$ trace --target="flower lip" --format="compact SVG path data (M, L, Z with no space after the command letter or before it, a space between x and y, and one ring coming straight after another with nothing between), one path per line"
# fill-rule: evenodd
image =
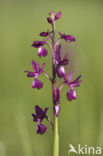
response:
M76 99L76 93L74 89L70 89L70 90L67 94L67 98L70 102L71 101Z
M32 84L32 88L42 89L41 88L43 87L43 83L39 80L35 78L34 79Z
M58 67L57 71L57 75L61 78L65 76L65 71L64 66L59 66L61 67Z
M44 134L47 129L46 126L40 123L40 124L37 125L37 133L42 135L43 134Z
M42 47L40 47L38 51L38 56L41 57L41 56L46 57L48 53L46 49Z

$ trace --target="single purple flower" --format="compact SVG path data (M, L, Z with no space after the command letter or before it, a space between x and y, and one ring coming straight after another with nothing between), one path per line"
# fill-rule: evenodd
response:
M70 35L66 35L59 32L58 33L60 34L61 38L62 39L66 40L68 42L72 42L76 40L74 36Z
M47 117L46 115L48 108L45 108L44 112L40 107L36 105L35 108L35 110L36 114L32 114L33 120L35 122L37 122L37 133L41 134L45 134L43 133L45 132L47 128L42 124L40 123L44 120L43 119Z
M74 87L79 87L80 85L81 80L78 80L82 77L81 76L80 74L74 81L70 81L72 80L73 72L71 72L68 76L67 80L65 76L64 78L66 83L67 83L70 88L70 90L67 94L67 98L70 102L71 101L74 99L75 101L76 97L76 93L74 89Z
M41 47L38 49L38 56L41 56L39 57L43 56L43 57L47 56L48 52L45 48Z
M40 36L45 37L46 37L50 34L47 32L42 32L41 31Z
M60 18L62 14L61 12L58 12L55 17L56 20L60 19Z
M39 89L43 87L43 83L37 79L38 77L43 71L45 64L46 63L43 64L41 68L40 68L39 64L35 61L32 61L32 64L33 72L29 71L24 71L27 72L27 76L30 77L34 77L33 83L32 84L32 88L36 88Z
M56 91L53 92L53 98L55 106L54 104L54 110L56 114L57 118L58 116L58 114L60 110L60 104L59 106L60 100L59 102L60 98L59 88L57 88Z
M44 41L33 41L32 47L38 48L46 44L46 42Z
M47 18L48 23L53 24L53 19L50 17Z

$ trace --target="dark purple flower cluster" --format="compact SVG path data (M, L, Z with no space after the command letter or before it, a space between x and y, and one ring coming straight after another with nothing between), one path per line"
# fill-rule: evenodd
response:
M43 118L47 118L46 113L48 109L49 108L45 108L44 112L40 107L36 105L35 108L35 110L36 114L32 114L33 118L33 121L36 122L37 122L37 133L44 134L44 133L46 130L47 129L45 125L41 124L41 122L45 119Z
M28 77L33 77L32 89L33 88L41 89L43 87L43 83L39 80L38 79L39 75L42 74L44 75L51 81L53 90L53 95L52 93L53 101L53 107L54 112L56 115L57 118L58 116L58 114L61 108L60 107L60 90L65 86L63 85L67 84L69 88L69 90L67 94L67 100L71 101L76 99L76 92L74 88L77 87L81 86L80 85L81 79L80 81L81 75L76 78L76 79L72 81L73 72L69 73L68 77L66 77L65 66L68 65L69 61L68 57L68 53L65 54L64 58L61 58L61 46L60 42L63 38L66 42L73 42L75 41L75 37L71 35L66 35L59 32L58 33L60 36L56 42L54 38L55 36L55 25L57 20L60 19L61 15L63 15L59 11L56 15L53 11L48 14L50 15L47 19L47 20L52 26L53 30L49 31L44 31L40 33L41 38L42 37L46 37L47 38L40 41L33 41L32 47L37 48L38 48L38 56L41 57L45 57L48 55L48 51L43 47L46 45L49 47L52 53L52 61L53 71L53 75L51 78L44 70L45 63L43 64L41 68L40 68L39 64L35 61L32 61L32 64L33 72L29 71L24 71L26 72ZM45 108L44 112L39 106L35 106L36 115L34 114L32 114L34 123L35 122L37 122L37 133L43 134L46 130L47 128L42 124L41 123L44 118L48 119L48 117L46 115L48 108ZM56 86L56 76L57 76L61 79L63 79L63 81L61 85L57 87ZM48 41L51 40L52 42L52 44Z

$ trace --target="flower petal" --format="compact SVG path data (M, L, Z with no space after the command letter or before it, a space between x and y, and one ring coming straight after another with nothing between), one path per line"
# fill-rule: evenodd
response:
M70 72L68 76L68 81L70 82L72 80L73 72Z
M34 114L32 114L33 120L35 123L38 119L38 117Z
M46 116L46 114L49 108L45 108L44 113L45 118Z
M70 35L65 35L64 38L67 42L71 42L76 40L74 36Z
M44 112L42 109L43 108L41 108L37 105L36 104L35 109L36 115L38 118L40 122L46 117L46 115L48 108L45 108Z
M39 57L43 56L43 57L47 56L48 53L46 49L42 47L40 47L38 51L38 56L41 56Z
M40 36L45 37L46 37L50 34L47 32L42 32L41 31Z
M61 60L60 56L61 50L61 45L58 45L56 48L55 59L55 63L58 64L59 64Z
M38 117L43 116L44 116L44 112L43 112L42 108L40 108L37 104L35 107L35 111Z
M43 87L43 83L35 78L34 79L32 84L32 88L42 89L41 88Z
M53 24L53 21L51 17L48 17L47 19L48 23Z
M64 77L65 75L65 70L63 66L61 66L57 69L57 73L60 78Z
M67 52L63 59L60 63L60 65L67 65L69 61L68 56L68 52Z
M73 87L79 87L80 85L81 80L78 80L82 77L81 76L80 74L74 81L70 83L70 86Z
M34 77L36 74L34 72L26 71L24 72L27 72L27 76L30 77Z
M46 42L44 41L33 41L32 47L38 48L46 44Z
M60 18L62 14L61 12L58 12L55 17L56 20L60 19Z
M37 133L40 134L44 134L47 129L46 126L42 125L44 124L39 123L37 126Z
M56 117L58 117L58 114L60 110L61 109L59 104L58 104L54 106L54 110L56 114Z
M40 70L39 75L42 73L45 66L45 64L44 62Z
M35 73L38 73L40 71L40 67L38 63L37 62L32 60L32 67Z
M74 89L70 89L70 90L67 94L67 98L70 102L71 101L76 99L76 93Z

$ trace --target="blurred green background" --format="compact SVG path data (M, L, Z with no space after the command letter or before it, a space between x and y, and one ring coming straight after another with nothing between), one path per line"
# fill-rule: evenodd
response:
M44 83L44 88L40 90L32 89L32 78L27 78L23 70L32 70L31 63L32 59L39 61L37 54L37 49L31 48L32 40L40 40L39 33L48 29L48 27L51 31L51 26L47 23L46 18L51 10L54 10L55 12L62 11L62 18L57 22L56 31L59 31L71 34L75 36L77 41L76 43L66 44L66 50L69 50L70 63L66 70L68 74L70 70L75 70L75 77L82 73L82 81L81 85L77 90L77 100L69 103L66 99L66 94L68 90L67 86L61 92L61 111L59 115L60 152L60 156L68 156L69 144L73 144L76 148L79 143L83 146L86 144L89 146L99 146L103 147L103 0L55 0L51 1L43 0L28 0L24 1L0 0L0 156L52 156L53 134L50 126L46 121L44 122L48 128L46 133L42 136L36 134L36 124L33 123L31 114L34 112L34 106L38 104L43 107L50 107L48 113L52 119L52 111L51 86L49 81L44 76L40 76L40 78ZM51 59L49 54L46 58L42 58L39 64L46 62L46 66L45 71L51 75Z

